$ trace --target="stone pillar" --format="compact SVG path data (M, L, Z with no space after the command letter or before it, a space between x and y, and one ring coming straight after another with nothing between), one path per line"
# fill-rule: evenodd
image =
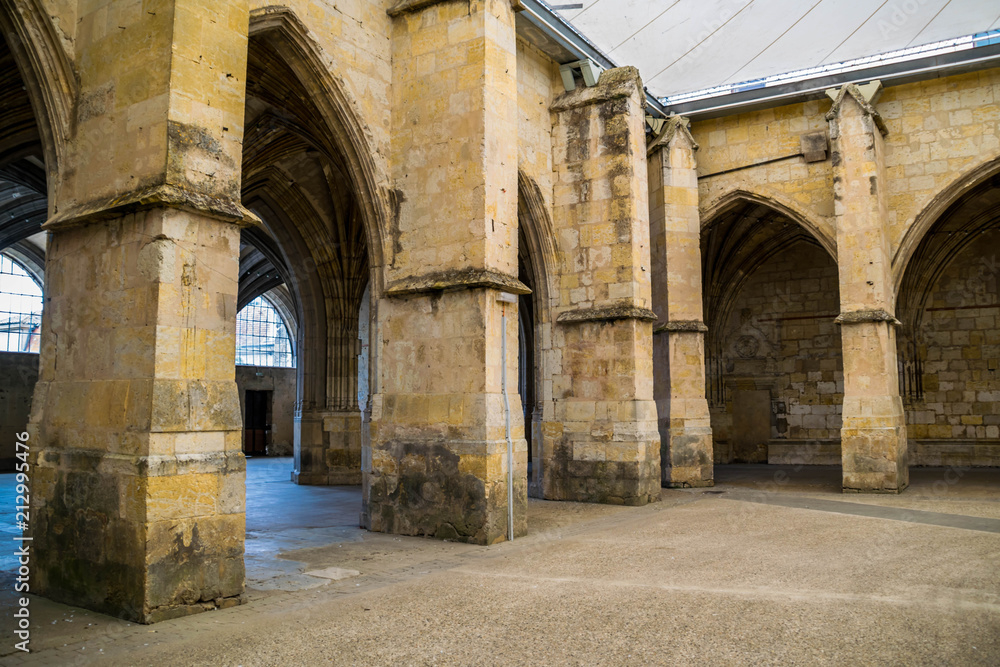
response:
M305 485L359 485L361 481L361 413L357 397L359 340L356 321L346 321L346 317L338 317L326 324L328 330L325 406L304 407L297 417L292 482Z
M471 0L467 2L405 1L389 12L392 16L393 96L392 178L398 203L386 289L377 312L377 382L372 399L371 471L368 475L368 518L371 530L440 537L485 544L505 539L508 515L508 472L504 398L501 392L501 317L506 315L507 389L514 455L513 484L514 535L525 535L527 453L517 384L517 304L497 301L504 294L527 292L517 278L517 105L514 14L509 0Z
M842 325L844 372L843 426L841 431L844 492L899 493L908 485L907 445L904 412L898 386L893 286L891 279L891 253L887 213L883 134L887 131L872 103L880 88L878 83L861 86L849 85L829 93L835 102L828 115L833 146L833 155L841 313L837 321Z
M239 205L241 149L248 20L247 3L172 0L147 13L133 3L115 0L94 5L80 16L75 43L81 91L75 135L60 177L60 197L46 226L50 233L40 375L33 403L31 526L34 550L31 592L144 623L240 603L244 586L245 466L241 450L241 419L234 364L240 222L250 215Z
M650 210L650 241L652 261L652 304L659 321L654 327L653 350L654 391L661 442L662 484L667 487L700 487L714 485L713 445L709 411L705 387L705 334L707 329L703 321L702 281L698 182L695 159L696 143L690 133L687 119L673 116L647 151Z
M657 500L660 487L660 441L657 429L652 376L652 322L656 319L651 309L648 198L646 175L643 89L636 69L627 67L604 71L594 87L580 87L554 100L553 159L556 180L553 192L553 222L560 268L559 295L552 332L551 405L542 428L544 440L543 491L545 498L636 505Z

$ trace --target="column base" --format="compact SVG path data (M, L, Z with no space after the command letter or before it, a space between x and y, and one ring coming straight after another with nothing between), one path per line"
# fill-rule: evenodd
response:
M584 432L568 431L563 423L549 422L543 424L546 457L543 463L543 493L545 499L636 506L641 506L660 499L660 450L659 435L655 428L655 407L652 401L636 401L620 407L626 412L642 418L603 424L580 422L593 427ZM586 401L573 401L562 409L570 412L583 410L586 415L591 414Z
M291 474L291 482L303 485L362 485L361 413L358 409L346 411L317 411L302 415L295 421L295 467Z
M373 468L368 480L369 488L367 526L373 532L432 537L476 544L493 544L505 540L508 532L506 441L423 441L409 440L373 444ZM527 535L527 445L524 439L514 441L514 537Z
M214 609L231 607L244 602L245 462L240 452L177 455L173 457L136 457L79 450L41 451L32 467L35 484L32 515L33 557L30 592L67 604L79 606L140 623L151 623ZM209 440L222 438L223 433L178 434ZM232 442L238 445L240 432L233 431Z
M871 422L873 418L845 419L841 433L843 478L843 493L874 493L897 494L905 490L909 482L908 458L906 432L900 416L892 420L899 423L894 426L877 427L852 425L852 421Z
M661 458L663 462L662 477L662 486L666 488L694 488L714 486L713 438L711 428L700 426L684 426L676 428L669 428L660 434L662 443Z

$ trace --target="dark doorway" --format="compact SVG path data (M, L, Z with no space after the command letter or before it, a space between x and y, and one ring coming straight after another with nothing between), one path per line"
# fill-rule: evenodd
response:
M245 407L243 451L245 455L266 455L271 433L271 391L257 390L246 390Z

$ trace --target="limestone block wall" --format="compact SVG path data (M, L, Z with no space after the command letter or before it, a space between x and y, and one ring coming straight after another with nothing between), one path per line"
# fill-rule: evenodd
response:
M876 105L886 125L885 149L888 220L893 249L896 253L918 215L943 190L974 168L1000 156L1000 68L976 72L886 88Z
M396 131L392 135L392 176L398 191L399 210L393 240L397 249L387 271L389 282L432 272L440 273L473 267L516 276L517 143L510 140L518 135L516 79L509 75L517 70L513 17L507 0L473 1L474 13L466 2L438 2L419 11L403 13L394 20L392 31L393 82L392 99Z
M31 353L0 352L0 433L4 439L0 444L0 471L9 471L15 468L15 434L26 431L28 423L33 391L38 378L39 355Z
M81 89L75 131L67 160L60 166L59 217L68 217L100 210L112 203L119 206L141 199L178 198L180 192L197 191L214 207L228 207L224 200L239 192L246 54L247 16L244 2L217 3L212 21L203 21L204 5L196 0L178 0L148 12L139 4L111 0L80 6L74 36L75 67Z
M996 269L995 257L1000 244L1000 230L981 234L952 260L937 279L915 334L918 355L922 357L922 399L906 401L908 433L916 448L915 463L927 465L944 464L974 465L995 464L1000 458L1000 303L997 286L1000 273Z
M390 301L384 308L379 324L385 352L380 362L381 381L386 389L372 397L372 468L370 497L371 530L432 536L488 544L505 538L507 515L507 465L503 398L499 392L501 376L501 306L495 302L495 292L484 290L460 290ZM514 445L515 536L526 533L527 449L523 434L523 416L516 392L516 310L510 309L507 317L508 381L513 385L510 414Z
M566 93L554 101L553 155L556 180L553 187L553 215L558 263L558 301L551 336L550 360L551 403L545 406L543 489L545 497L570 500L643 504L659 497L660 447L652 385L652 344L648 200L641 87L635 68L620 68L603 72L597 86Z
M296 369L292 368L258 367L252 366L236 366L236 381L239 394L241 414L245 416L246 390L261 390L273 392L271 408L272 420L271 440L268 450L269 455L291 456L293 443L293 429L296 395Z
M897 283L908 252L915 248L929 221L908 238L908 233L936 197L975 168L1000 158L1000 67L969 73L886 87L875 104L888 132L884 139L884 150L888 232ZM817 229L820 239L835 239L832 160L807 163L799 156L801 135L829 131L825 115L832 105L828 98L693 122L690 130L699 144L698 163L700 198L704 220L727 195L740 190L761 194L802 214L802 219Z
M698 152L699 196L703 220L708 220L727 195L740 191L758 194L801 214L814 228L818 236L832 242L835 236L833 185L830 161L807 163L801 158L801 136L814 133L828 134L828 124L824 116L831 106L828 100L816 100L713 119L691 122L691 132L700 147Z
M747 196L785 214L831 251L839 251L841 281L850 273L848 311L876 306L893 314L906 264L945 207L978 179L990 178L1000 160L999 69L988 70L886 87L871 108L878 117L870 129L855 134L865 138L866 146L852 139L838 156L827 115L834 108L831 100L824 99L693 122L690 129L701 147L697 154L701 218L705 223L740 196ZM963 461L1000 461L992 450L982 448L988 437L985 413L981 425L974 411L989 412L993 407L989 400L974 408L988 368L988 342L996 336L996 323L990 315L963 318L941 310L923 314L928 336L922 344L928 355L924 374L925 396L933 396L935 409L928 409L926 401L908 408L907 423L916 430L908 439L917 444L911 462L918 465L946 461L943 439L932 445L932 438L950 439L953 452L973 441L982 443L960 455ZM834 178L837 172L862 174L846 163L861 156L872 163L864 169L879 184L849 192L842 177L838 191ZM812 133L826 134L830 142L828 159L807 163L801 154L801 136ZM894 345L894 329L871 325L880 331L877 348L863 348L865 337L855 337L851 350L877 357ZM878 242L866 242L838 227L838 217L864 217L865 233ZM815 416L804 414L800 433L805 439L823 435L830 427ZM732 433L731 411L713 411L713 427ZM959 388L966 373L977 389L972 402L972 389ZM863 278L862 268L881 265L876 274ZM789 443L795 418L787 414ZM976 354L985 359L985 369L977 368ZM873 289L880 293L874 300L863 296ZM886 401L897 391L887 384ZM958 322L970 328L961 332Z
M722 352L721 364L709 358L709 369L722 369L721 376L712 380L725 386L725 402L714 405L712 427L720 448L719 462L731 460L734 431L743 425L733 420L734 402L739 392L765 390L770 393L770 445L782 446L782 441L839 441L841 404L843 399L843 370L840 328L834 321L839 312L837 267L824 249L812 244L798 242L766 261L751 275L735 300L726 323L717 334L713 331L713 353ZM811 463L811 457L803 456L804 460Z
M89 227L76 227L53 234L48 247L40 372L32 407L31 425L33 478L32 529L38 556L31 589L49 597L147 622L240 602L244 582L245 466L241 450L241 421L234 377L235 327L239 234L237 226L178 209L154 209Z
M526 533L527 455L520 401L517 394L517 305L498 301L500 294L526 292L517 278L517 147L518 120L516 44L513 8L507 0L399 4L392 10L392 109L391 172L396 203L392 230L393 256L387 268L387 296L377 308L377 387L372 397L371 472L366 476L367 514L371 530L444 537L488 544ZM501 378L505 369L509 380L506 399L510 403L512 462L508 460ZM506 367L501 355L504 314L508 344ZM508 531L508 509L515 518Z
M553 176L552 161L552 121L549 108L555 96L563 91L557 64L535 47L518 38L517 45L518 155L518 168L535 183L547 209L551 212L551 197Z

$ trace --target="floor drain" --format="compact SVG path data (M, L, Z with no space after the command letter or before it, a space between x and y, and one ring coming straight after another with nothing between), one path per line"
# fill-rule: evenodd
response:
M704 491L701 493L706 494L716 494L716 495L725 493L725 491L719 490L707 490L709 491Z

